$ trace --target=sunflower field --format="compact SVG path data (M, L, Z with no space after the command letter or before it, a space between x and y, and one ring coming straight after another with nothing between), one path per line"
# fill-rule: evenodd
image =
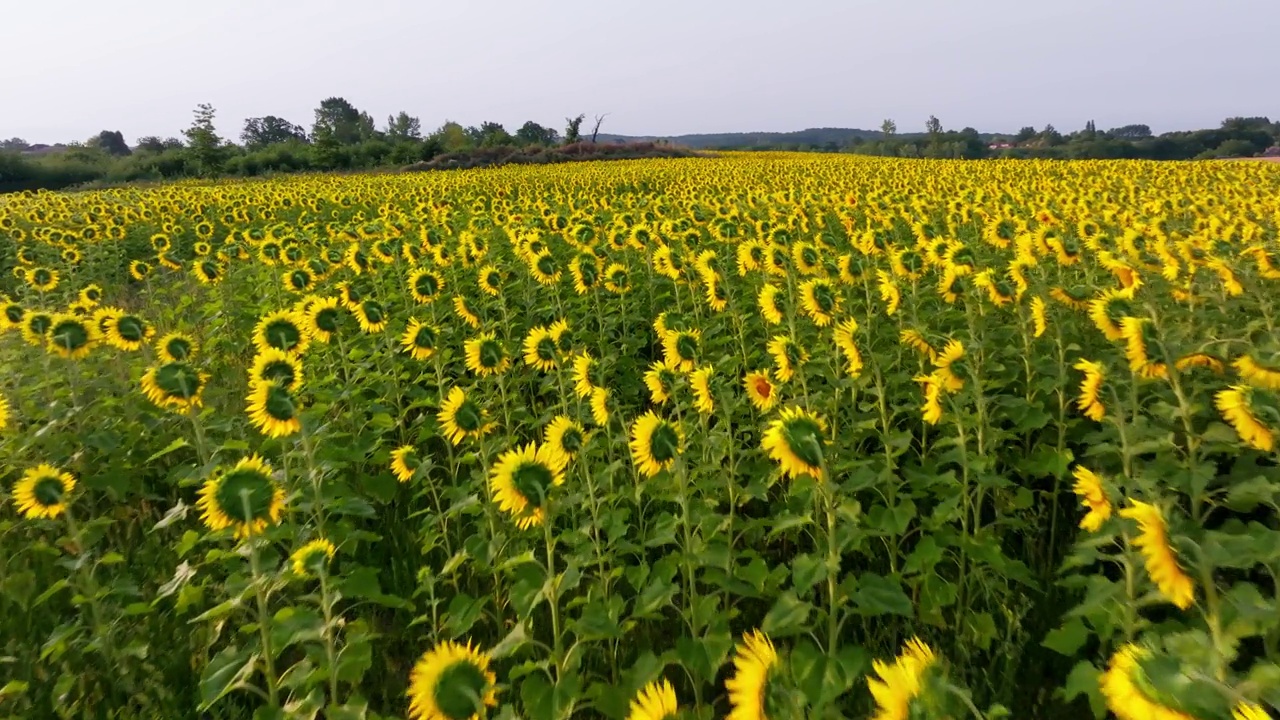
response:
M1047 718L1262 720L1280 701L1280 166L1261 163L910 161L795 154L730 154L720 157L364 176L319 176L0 196L0 718L312 718L709 720Z

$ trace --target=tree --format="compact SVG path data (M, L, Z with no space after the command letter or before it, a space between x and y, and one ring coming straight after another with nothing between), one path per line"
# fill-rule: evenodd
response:
M218 136L214 125L215 109L211 104L201 103L194 112L195 118L191 127L183 131L194 166L197 172L203 175L217 174L221 169L223 160L222 139Z
M318 144L327 144L350 145L375 136L376 131L372 117L365 113L359 111L342 97L331 97L322 101L315 111L315 121L312 128L313 139Z
M386 133L390 139L399 141L408 140L417 140L421 138L421 124L419 119L401 111L397 115L388 117Z
M117 156L127 156L132 152L120 131L110 131L104 130L89 139L86 145L90 147L97 148L110 155Z
M1052 124L1047 124L1039 136L1045 145L1050 147L1062 144L1063 140L1063 136L1055 128Z
M244 128L240 136L243 143L249 148L259 148L274 144L292 141L306 142L307 136L303 128L278 117L269 115L261 118L250 118L245 121Z
M556 130L542 126L534 121L527 121L515 132L515 138L518 144L525 145L555 145L560 136Z
M467 135L473 145L483 147L491 147L511 144L512 136L507 132L502 124L490 121L485 121L479 126L473 126L466 129Z
M580 128L582 123L585 119L585 114L580 114L573 118L566 118L567 123L564 140L566 144L577 143L580 139Z
M15 137L6 140L0 140L0 150L19 152L26 149L30 146L28 142L21 138Z
M935 143L943 131L943 127L941 121L931 114L926 123L926 132Z
M880 126L881 132L886 140L897 134L897 127L895 121L891 119L885 119Z
M1126 139L1142 139L1152 137L1152 133L1148 125L1142 124L1132 124L1109 130L1107 134L1113 138Z
M1028 142L1037 136L1037 130L1032 126L1024 126L1014 137L1015 142L1020 143Z
M162 139L158 136L145 136L138 139L136 146L137 151L143 151L157 153L167 150L181 150L184 146L182 141L173 137Z
M596 143L599 131L603 121L607 117L608 113L603 114L605 115L596 115L594 119L594 124L591 136L591 143Z
M436 144L442 152L448 153L460 151L470 146L471 142L466 131L459 123L452 121L447 121L427 138L427 142Z

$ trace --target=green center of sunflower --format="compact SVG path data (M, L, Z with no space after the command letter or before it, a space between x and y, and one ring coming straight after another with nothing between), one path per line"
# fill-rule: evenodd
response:
M145 275L149 273L151 269L150 264L142 261L138 261L134 263L134 269L138 275Z
M653 429L650 436L650 452L654 459L661 463L665 463L674 459L678 455L680 442L679 435L671 424L664 422Z
M431 297L435 295L438 290L439 284L435 276L428 274L423 274L415 280L414 288L416 293L424 297Z
M496 340L485 339L481 344L479 350L479 360L482 367L489 368L497 367L502 361L504 357L504 353L502 345Z
M614 268L609 274L609 280L615 284L620 285L626 281L627 275L626 270L622 268Z
M1114 298L1106 305L1106 313L1113 321L1117 321L1121 318L1130 314L1131 307L1129 302L1123 298Z
M756 264L761 264L764 260L763 249L758 246L752 246L748 254L751 261Z
M535 353L540 360L547 361L555 360L557 347L554 339L549 336L544 336L538 340L535 349Z
M478 432L482 426L482 417L479 409L472 400L468 399L463 401L455 412L454 422L459 428L465 432L471 433Z
M796 418L783 423L782 432L783 438L791 452L808 465L812 467L817 467L821 465L823 457L821 442L821 427L815 422L807 418Z
M412 343L417 347L423 349L429 349L433 348L436 340L436 334L434 330L427 326L422 326L417 330Z
M100 291L95 288L90 288L85 290L85 298L93 302L97 302L101 297Z
M370 268L370 261L366 252L361 249L357 249L351 256L352 262L362 270Z
M536 265L537 269L544 275L551 275L555 273L556 269L554 261L550 255L543 255L538 258Z
M43 285L49 283L52 278L50 271L44 268L36 268L31 275L33 283L37 285Z
M542 505L552 484L554 475L551 470L539 462L532 462L519 466L512 474L512 483L524 498L531 504L537 506Z
M188 359L191 353L191 343L187 340L183 338L172 338L166 343L165 350L168 355L176 360L181 361Z
M416 471L421 464L421 460L415 450L410 450L401 457L401 461L404 466L411 471Z
M819 283L814 287L813 294L815 303L820 311L824 313L831 313L835 306L835 299L833 291L829 286Z
M923 266L923 259L920 254L914 251L909 251L902 254L900 259L901 263L906 270L913 274L920 272Z
M572 347L572 342L568 330L564 330L555 339L556 346L560 352L567 353L571 351Z
M341 262L343 258L342 252L335 248L330 248L325 251L325 259L331 264L337 264Z
M305 270L299 269L291 272L289 278L291 287L297 290L305 290L310 286L311 280L310 273Z
M325 333L333 333L338 330L339 312L337 308L329 307L324 307L315 314L313 319L316 326Z
M295 245L291 245L285 248L284 253L285 257L291 262L297 262L303 257L302 249Z
M373 300L369 300L362 303L361 308L367 322L371 325L378 325L384 323L386 318L385 314L380 304Z
M264 336L269 346L284 351L289 351L298 346L301 342L302 335L300 330L292 321L285 319L277 319L268 324L264 331Z
M815 249L807 246L801 250L800 256L806 266L812 266L817 264L819 257Z
M201 380L197 371L185 363L180 362L166 363L158 368L154 376L156 385L168 396L189 399L193 397L198 393L201 386Z
M803 361L803 356L800 347L793 342L787 342L782 349L782 353L787 362L792 366L799 366Z
M598 272L595 266L594 262L581 262L579 268L579 272L582 284L589 287L594 285L598 278Z
M691 334L683 333L676 339L675 348L681 360L691 362L697 362L698 342Z
M65 495L66 489L61 479L55 476L46 476L37 479L32 489L33 496L37 503L45 507L53 506L61 502Z
M127 315L117 318L115 325L115 331L120 337L129 342L139 342L144 339L146 326L144 322L135 316Z
M955 276L947 287L947 291L953 294L960 295L965 293L965 283L962 277L958 276Z
M575 454L580 451L583 445L584 439L582 434L577 427L568 427L562 434L560 440L561 447L569 454Z
M38 335L43 336L47 334L53 322L52 317L43 313L38 313L30 316L27 321L29 329Z
M274 243L267 243L262 246L262 255L268 259L275 260L279 258L280 254L280 247Z
M203 275L208 279L212 280L218 278L220 274L220 269L217 263L211 260L204 260L199 263L199 266Z
M61 320L53 326L51 333L52 340L58 346L70 351L77 350L87 345L90 337L88 329L80 320Z
M17 304L9 304L4 309L5 316L8 322L16 324L22 321L25 311L23 307Z
M296 376L296 370L292 364L283 360L278 360L267 363L260 372L261 379L277 383L283 386L288 386L293 384Z
M274 419L280 421L288 421L294 419L296 410L294 401L287 389L279 385L271 385L267 392L264 407L266 413Z
M269 517L274 495L274 488L271 479L256 469L251 468L231 469L219 482L215 496L219 509L234 521L245 523Z
M1002 278L994 281L993 285L995 292L1004 297L1009 297L1013 295L1013 288L1007 281Z

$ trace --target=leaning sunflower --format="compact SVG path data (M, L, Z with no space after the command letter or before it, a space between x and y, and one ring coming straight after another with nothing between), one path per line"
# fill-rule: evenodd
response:
M291 310L281 310L269 314L261 318L255 327L253 341L256 349L260 352L273 348L292 354L302 354L311 343L306 321Z
M105 326L106 339L109 344L121 350L132 352L138 350L155 335L155 329L139 316L129 313L115 312L104 318L100 326Z
M474 338L467 340L464 345L465 355L465 363L468 370L481 377L503 374L510 366L510 358L503 343L497 339L493 332L484 332Z
M388 323L388 316L382 305L373 299L366 299L355 306L353 313L362 331L369 334L376 334L385 329Z
M615 409L612 391L603 387L594 387L589 398L589 405L593 420L596 425L603 427L607 427L611 410Z
M11 410L7 399L2 395L0 395L0 431L5 430L9 425L11 418Z
M1133 644L1125 644L1111 656L1108 669L1099 678L1100 689L1108 707L1119 720L1196 720L1193 716L1167 706L1152 696L1155 692L1145 674L1141 662L1151 657L1151 651Z
M1232 365L1247 383L1256 387L1280 392L1280 368L1259 361L1251 355L1244 355L1233 362Z
M689 381L694 397L693 408L703 415L709 415L715 412L715 403L711 387L711 379L715 369L711 366L705 366L696 369L690 373Z
M778 302L779 288L771 284L765 284L760 291L757 298L761 316L767 324L776 325L781 324L783 320L783 311Z
M833 339L836 346L844 356L846 361L846 371L851 378L860 378L864 365L862 355L858 347L856 338L859 326L856 320L851 317L837 324L833 331Z
M633 459L639 472L647 477L653 477L663 471L671 468L682 451L684 440L684 433L679 425L661 418L649 411L635 421L632 426L629 445Z
M252 385L248 397L246 411L252 424L263 434L271 438L279 438L293 435L302 430L297 400L287 387L277 381L266 381Z
M654 404L659 405L665 404L670 399L674 384L678 377L677 373L662 361L653 361L643 377L646 386L649 391L651 400Z
M308 334L318 343L329 343L333 335L339 331L342 312L345 308L336 297L313 297L307 304L305 310L302 314Z
M33 310L23 314L22 337L28 344L39 347L47 344L49 332L55 319L55 315L39 310Z
M427 268L422 268L413 272L408 278L408 282L411 295L417 303L424 304L432 302L443 287L443 281L437 273Z
M463 296L459 295L453 297L453 307L456 315L473 329L479 329L481 325L481 320L477 314L472 310Z
M67 314L55 316L47 334L47 347L51 352L68 359L80 359L87 356L100 341L101 337L96 324L74 315Z
M290 564L293 574L302 578L317 576L326 571L330 560L336 555L336 549L332 542L325 539L317 539L307 543L290 555Z
M437 420L445 437L454 445L459 445L466 438L478 439L493 429L494 424L488 421L486 412L459 387L451 388L438 413Z
M162 362L169 363L190 361L199 348L194 340L182 333L169 333L156 342L155 346L157 355Z
M733 661L734 675L725 682L731 708L726 720L770 720L771 697L778 666L778 655L770 639L761 630L754 630L742 636L742 640L736 647Z
M775 375L780 382L788 382L793 378L796 372L809 358L807 351L800 346L788 335L776 335L768 343L767 350L773 359L775 367Z
M141 378L141 385L143 392L150 401L158 407L180 410L202 406L202 392L209 378L207 374L199 371L186 362L174 360L148 369Z
M412 480L422 463L421 458L413 445L403 445L391 453L391 471L400 483L406 483Z
M1159 507L1129 498L1130 506L1118 512L1121 517L1134 520L1139 524L1140 534L1133 543L1142 553L1148 573L1162 595L1169 601L1181 609L1187 609L1195 602L1195 583L1179 566L1176 552L1170 543L1167 524Z
M779 465L784 475L793 479L807 475L819 480L824 479L822 446L827 428L824 418L798 407L783 408L780 417L772 422L762 437L762 447Z
M679 717L679 708L674 688L666 679L659 681L651 682L641 689L631 701L627 720L674 720Z
M27 519L54 518L66 511L69 497L76 487L76 480L73 475L48 464L41 464L25 471L13 488L13 498L16 510Z
M667 332L662 339L662 348L666 364L681 373L691 371L696 367L701 351L701 333L697 330L682 330Z
M1112 516L1112 506L1108 498L1101 478L1095 473L1087 468L1077 465L1073 472L1075 480L1073 491L1080 499L1081 503L1088 511L1079 523L1079 527L1089 532L1097 531L1105 521Z
M249 370L249 383L251 387L264 383L271 382L278 383L288 391L295 392L300 388L303 378L302 362L295 356L274 348L269 348L256 356Z
M489 669L491 660L489 655L468 645L446 640L425 653L415 664L410 674L407 695L409 699L409 720L479 720L484 714L484 708L497 706L496 676Z
M491 471L489 481L493 499L501 511L511 515L518 528L524 530L545 522L550 489L564 484L564 468L568 460L551 445L530 443L525 446L510 450L501 455Z
M743 384L752 405L760 412L767 412L776 404L777 398L776 388L769 377L769 372L765 371L755 371L747 373L743 380Z
M439 330L432 325L420 321L415 318L411 318L400 340L401 347L415 360L425 360L430 358L435 352L439 336Z
M1086 417L1096 422L1101 421L1105 415L1105 407L1099 399L1100 390L1105 377L1105 372L1102 364L1082 359L1074 364L1072 368L1083 371L1084 377L1079 386L1079 394L1075 403Z
M840 296L830 281L822 278L815 278L804 281L800 288L801 297L800 304L804 313L811 318L817 327L826 327L834 321L834 315L841 301Z
M1275 447L1275 432L1261 421L1254 412L1251 403L1255 390L1247 386L1233 386L1217 393L1215 397L1215 405L1226 422L1232 426L1245 444L1252 448L1264 452L1271 452Z
M526 365L545 372L552 372L558 365L558 349L554 337L549 329L544 326L536 326L529 331L522 344L523 356Z
M597 371L598 363L588 352L584 351L574 357L572 365L573 369L574 387L575 393L581 398L589 398L596 387L597 378L593 378L593 374Z
M555 417L545 430L544 442L568 461L574 459L586 443L588 435L582 425L568 417L561 415Z
M914 638L907 642L903 652L891 664L875 659L872 666L876 677L867 676L868 687L877 705L877 711L871 720L907 720L912 717L912 701L925 690L925 677L930 670L937 665L937 659L932 649L918 638Z
M216 474L205 482L200 491L197 506L201 511L204 524L213 532L233 528L236 539L241 539L263 531L269 526L278 524L283 513L285 497L284 491L273 479L271 466L259 456L254 455L240 461L229 469Z

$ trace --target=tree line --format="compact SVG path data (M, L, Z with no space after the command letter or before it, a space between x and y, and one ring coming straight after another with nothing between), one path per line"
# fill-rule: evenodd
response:
M157 181L188 177L247 176L294 172L359 170L403 166L488 148L554 148L584 141L586 114L567 118L563 132L530 120L511 133L499 122L486 122L468 128L449 120L430 133L423 133L420 119L403 111L389 117L381 128L370 114L360 110L342 97L330 97L318 104L310 129L274 115L246 119L236 143L219 135L215 127L216 109L207 103L197 106L191 126L181 132L182 137L143 136L131 147L120 131L103 131L84 142L69 143L64 146L34 146L18 137L0 141L0 192L42 188L55 189L95 182ZM598 115L589 135L593 143L606 116Z

